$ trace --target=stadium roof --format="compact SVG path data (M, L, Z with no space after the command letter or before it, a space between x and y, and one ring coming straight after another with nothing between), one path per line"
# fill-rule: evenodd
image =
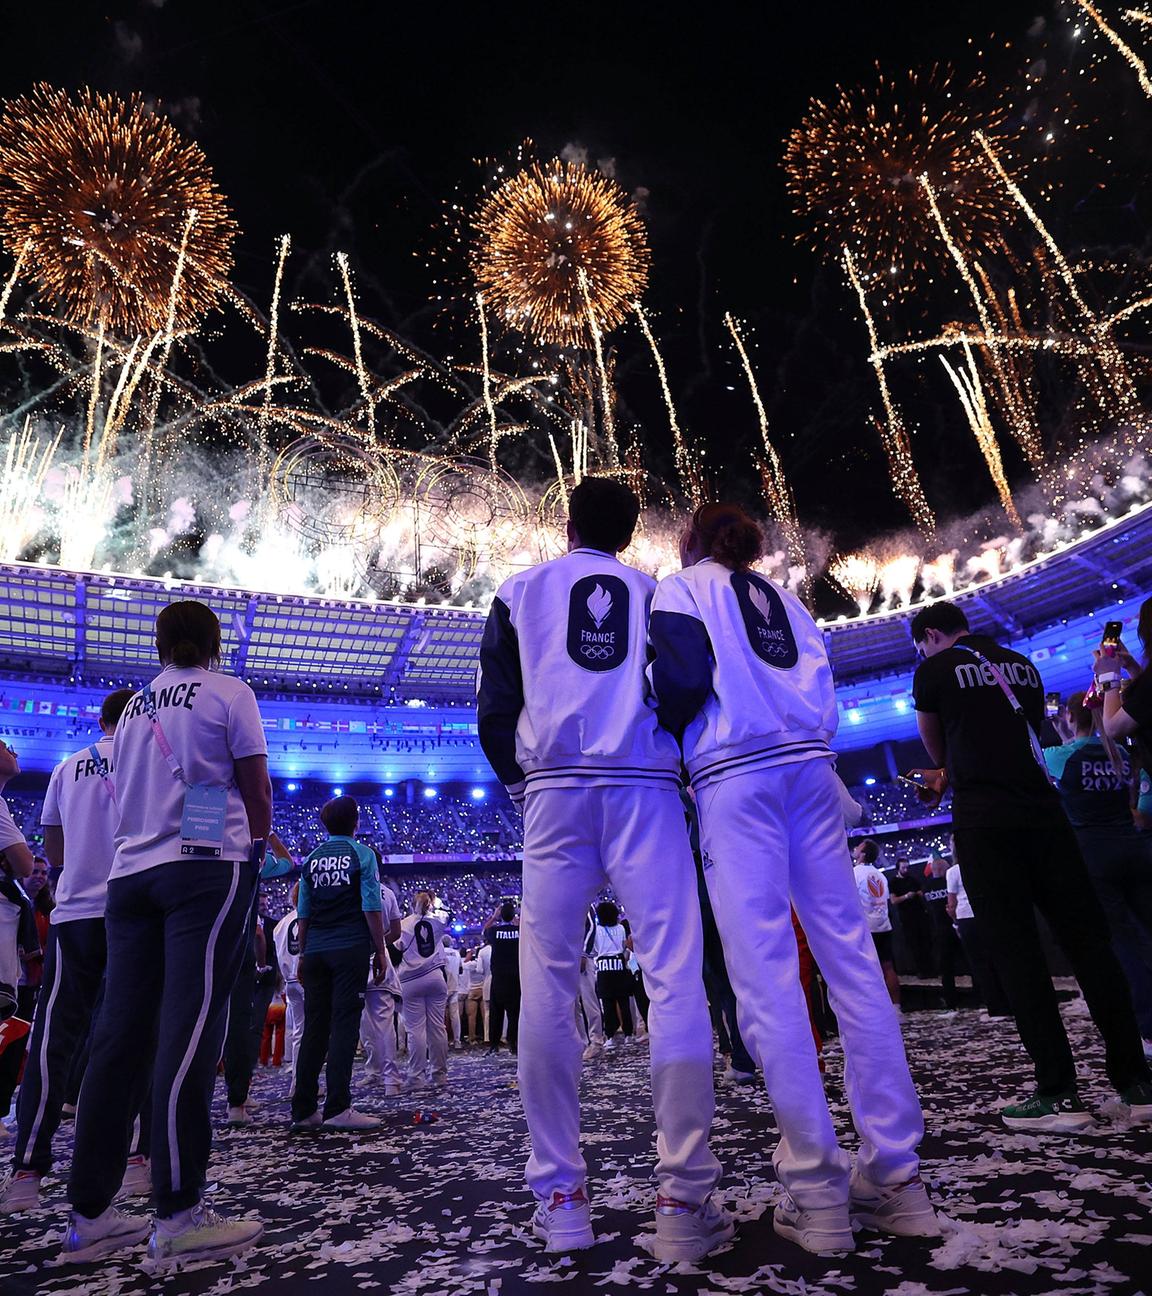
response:
M39 675L85 683L100 679L141 678L154 664L153 623L159 608L178 598L199 598L214 607L223 623L225 666L263 692L321 689L346 696L389 696L455 704L472 700L484 615L472 610L262 593L161 579L67 572L42 565L0 565L0 672L10 675ZM1149 504L1011 573L954 596L977 628L1017 639L1152 593L1152 508ZM825 624L824 630L838 686L907 674L914 659L907 625L914 608Z

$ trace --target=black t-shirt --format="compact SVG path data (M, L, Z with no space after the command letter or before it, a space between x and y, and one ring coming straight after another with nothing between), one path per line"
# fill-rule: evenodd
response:
M1029 723L1038 734L1044 719L1044 688L1039 672L1027 658L983 636L965 635L956 645L921 663L914 676L913 693L916 710L938 714L945 739L947 769L953 793L952 814L955 827L1033 827L1061 809L1059 796L1036 760L1026 725L1011 705L991 671L961 645L968 645L998 665L1023 709Z
M519 976L519 954L520 932L518 924L499 922L486 927L483 934L491 946L490 970L494 979L502 979Z
M1146 739L1152 736L1152 677L1152 672L1146 672L1128 683L1122 694L1122 705L1125 712L1136 722Z
M946 876L929 876L924 879L921 893L924 899L929 917L934 921L941 924L946 924L950 922L947 913L947 899Z
M1046 753L1050 767L1058 777L1058 784L1069 819L1076 828L1107 829L1109 834L1134 835L1136 831L1131 814L1131 767L1125 752L1119 751L1120 774L1116 772L1102 742L1094 737L1086 741L1078 740Z
M901 918L914 921L923 917L924 913L922 881L913 873L901 874L897 871L888 878L890 895L894 897L902 897L909 894L914 894L920 898L900 904L896 908Z

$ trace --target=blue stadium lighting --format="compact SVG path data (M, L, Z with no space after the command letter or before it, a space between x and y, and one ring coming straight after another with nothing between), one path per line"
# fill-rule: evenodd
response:
M476 787L472 789L471 794L472 799L477 801L484 800L486 796L486 792L484 788L480 787Z
M457 922L452 924L452 931L458 934L462 933L466 930L465 925L462 923Z
M298 784L294 782L289 782L286 786L286 790L290 793L295 793L298 789Z
M333 790L333 797L339 797L343 795L343 791L342 787L334 787Z
M869 776L864 779L864 784L867 786L874 786L877 782L876 778L872 776Z
M389 799L393 798L395 794L395 790L390 787L383 789L383 796Z
M908 708L908 703L906 698L897 698L895 701L895 710L899 713L905 713Z
M863 717L858 709L854 708L848 710L846 714L849 721L854 724L858 724L862 722Z
M423 794L426 799L435 799L438 794L437 789L430 787L424 787Z

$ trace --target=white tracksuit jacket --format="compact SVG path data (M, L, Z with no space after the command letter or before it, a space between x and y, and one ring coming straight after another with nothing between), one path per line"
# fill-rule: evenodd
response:
M600 785L679 785L680 756L674 738L657 724L655 708L644 673L647 653L634 647L646 644L648 615L656 582L605 552L583 548L510 577L500 588L490 612L481 649L478 688L479 741L500 780L516 795L522 790ZM521 661L534 664L529 679L524 678Z

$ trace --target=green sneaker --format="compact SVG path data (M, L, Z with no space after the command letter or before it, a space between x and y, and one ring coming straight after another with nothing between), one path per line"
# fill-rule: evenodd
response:
M1152 1123L1152 1083L1144 1080L1121 1091L1120 1096L1122 1102L1129 1106L1132 1121Z
M1012 1129L1056 1131L1073 1132L1089 1128L1096 1123L1074 1089L1047 1097L1038 1093L1023 1102L1005 1107L1000 1112L1005 1125Z

